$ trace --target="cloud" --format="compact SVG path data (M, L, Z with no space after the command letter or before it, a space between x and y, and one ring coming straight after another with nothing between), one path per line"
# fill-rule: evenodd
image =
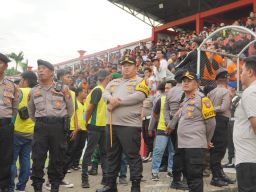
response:
M87 53L91 53L149 37L151 34L151 28L142 22L113 5L105 0L95 0L91 1L85 0L54 0L50 1L40 0L9 0L3 2L5 8L1 10L0 14L1 30L0 40L1 52L7 53L14 52L24 51L25 57L28 58L30 65L36 66L36 60L41 57L54 63L61 62L78 56L77 50L82 49L87 51Z

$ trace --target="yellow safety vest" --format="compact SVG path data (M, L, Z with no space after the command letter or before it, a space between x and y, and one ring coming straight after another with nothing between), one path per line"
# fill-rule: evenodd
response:
M75 107L76 103L75 105L76 97L75 92L71 90L70 89L72 101L73 103L74 111L70 121L70 130L74 130L75 126L74 122L75 110L76 110Z
M86 130L85 123L85 105L84 105L77 100L77 107L76 111L78 122L78 126L80 129L85 131ZM71 120L71 123L70 130L75 130L74 119L73 117Z
M164 114L164 106L166 98L166 96L161 96L161 97L160 101L161 100L160 115L158 123L157 129L162 131L166 131L166 127L167 128L165 123Z
M106 126L106 105L103 99L103 97L102 96L96 107L93 111L88 123L88 124L98 126ZM98 88L100 88L103 95L104 90L103 86L99 85L98 85L90 92L86 99L85 105L86 109L87 109L90 103L91 99L91 95L94 90Z
M18 113L17 114L14 125L15 129L15 131L23 133L33 133L34 131L34 123L31 118L29 118L25 120L21 119ZM21 109L23 107L27 107L28 105L28 96L31 89L32 88L20 88L20 89L22 93L22 99L18 106L18 109Z

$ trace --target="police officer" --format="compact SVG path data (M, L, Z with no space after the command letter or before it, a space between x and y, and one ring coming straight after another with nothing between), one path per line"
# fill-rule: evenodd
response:
M199 92L199 84L198 80L197 75L192 72L187 71L183 74L182 81L182 88L185 93L185 97L181 107L175 115L171 122L171 128L174 127L178 120L178 128L177 132L178 138L178 147L181 151L182 160L184 168L186 172L187 180L189 191L194 192L203 192L203 170L204 164L205 152L208 146L212 147L211 140L213 135L216 122L215 121L215 114L213 106L211 101L209 98L205 97L203 93Z
M45 180L43 179L44 173L44 167L47 156L47 152L49 151L49 156L48 177L51 184L51 192L59 192L59 185L63 177L63 167L67 145L67 132L69 129L69 119L73 113L73 105L69 88L53 81L54 69L53 65L46 61L38 60L38 71L39 85L33 88L30 93L28 104L29 115L35 123L34 137L32 145L32 159L33 161L31 178L33 187L35 192L42 192L42 185Z
M4 77L4 73L7 68L10 61L4 54L0 53L0 192L8 192L9 188L9 184L11 177L11 167L13 155L13 143L14 127L11 118L17 113L18 103L18 90L13 82Z
M112 147L110 142L107 157L109 165L108 170L108 184L96 192L117 192L116 180L120 167L122 151L127 157L130 169L130 179L132 182L131 192L140 192L140 183L142 176L142 161L139 153L141 137L141 110L144 99L149 95L149 89L144 80L136 75L137 71L137 67L134 60L126 55L122 61L121 60L123 78L112 80L106 88L103 95L104 99L108 104L108 112L107 114L108 118L107 122L110 129L110 133L112 136ZM111 128L113 128L113 133L111 133Z
M86 123L88 131L88 140L87 147L84 154L83 158L82 167L82 188L88 188L90 187L88 179L88 166L91 161L91 157L98 144L99 146L100 156L103 175L102 184L106 183L107 164L106 153L106 141L105 136L106 120L106 105L102 97L104 90L108 83L111 77L109 72L105 70L100 70L97 75L97 79L99 80L99 84L90 92L86 99L85 105L86 109Z
M180 107L180 105L185 96L183 91L182 88L182 76L184 72L185 71L180 69L175 73L175 77L174 77L177 83L176 86L171 89L166 95L166 97L164 109L164 116L167 128L168 127L170 127L170 122L172 118L176 113ZM177 126L173 132L172 131L171 137L173 144L175 152L174 156L173 157L173 167L172 172L173 176L173 180L171 184L171 188L183 190L189 189L188 188L187 184L181 181L182 171L181 157L180 150L178 147L177 136ZM183 172L183 177L187 177L186 176Z
M208 93L208 97L212 100L216 114L216 126L214 134L212 141L214 147L210 151L210 165L213 177L212 176L211 185L222 187L220 186L225 186L229 184L233 184L234 181L227 177L223 171L221 164L221 162L224 157L226 151L228 135L228 127L229 119L231 116L231 100L230 93L227 87L228 83L228 74L226 70L220 68L217 72L216 80L217 84L217 87Z
M18 112L16 116L14 125L15 129L14 136L14 154L11 172L12 173L11 184L9 192L14 192L15 186L15 178L17 174L16 166L16 162L19 156L20 168L18 182L16 186L16 191L25 191L26 184L29 178L30 174L30 156L31 150L32 140L34 129L34 123L29 117L27 105L28 103L28 96L31 89L33 87L37 84L37 77L35 73L30 71L27 71L21 74L21 79L19 83L20 92L19 93L19 101Z

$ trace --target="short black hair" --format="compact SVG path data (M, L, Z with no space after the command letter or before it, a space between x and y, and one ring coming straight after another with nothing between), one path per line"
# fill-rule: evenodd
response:
M83 88L81 86L75 89L75 95L78 96L80 92L81 93L83 90Z
M244 59L245 63L246 70L247 69L252 69L254 73L255 77L256 75L256 56L250 56L252 57L248 57Z
M69 70L65 69L61 69L57 71L57 79L60 80L60 78L64 76L64 75L71 74L71 72Z
M165 88L166 82L162 82L158 85L157 89L158 91L163 92L165 91Z
M28 82L28 86L31 88L35 86L36 84L37 86L37 77L35 73L31 71L27 71L23 73L22 72L21 77Z
M174 80L169 80L165 82L168 83L172 85L172 87L176 86L177 82Z

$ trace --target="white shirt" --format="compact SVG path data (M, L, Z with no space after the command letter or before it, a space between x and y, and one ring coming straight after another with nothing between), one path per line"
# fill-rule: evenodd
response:
M156 77L156 81L160 82L164 80L166 80L166 78L170 79L174 79L174 77L173 73L170 72L167 67L168 65L167 61L165 59L161 59L160 62L160 66L158 70L155 66L153 69L153 71Z
M256 117L256 81L254 81L248 88L243 91L242 97L239 103L235 113L235 122L234 127L233 138L235 149L235 153L236 157L235 164L237 165L241 163L256 163L256 136L250 123L249 118L254 117Z

